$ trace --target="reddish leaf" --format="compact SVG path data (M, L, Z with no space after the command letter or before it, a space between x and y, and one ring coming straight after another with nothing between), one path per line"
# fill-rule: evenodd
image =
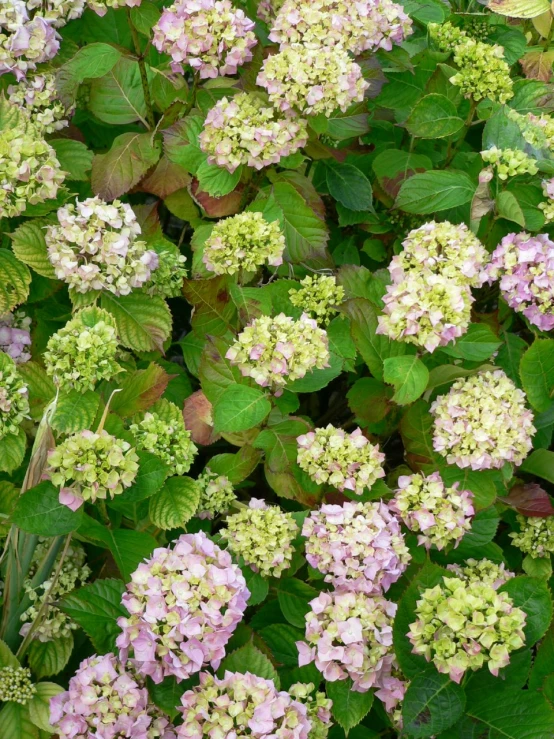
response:
M190 175L180 166L172 162L164 155L155 168L140 184L140 190L157 195L159 198L164 199L174 192L185 187L190 183L191 179Z
M211 218L219 218L236 214L240 208L241 199L244 186L240 185L234 190L228 194L222 197L213 197L199 189L199 184L197 179L193 179L190 189L190 193L195 201L204 211L207 216Z
M156 363L152 362L146 369L137 370L127 375L125 379L121 384L121 391L114 396L111 405L111 410L123 417L129 417L141 411L146 410L162 397L172 376Z
M530 483L523 485L517 485L513 487L507 497L502 499L503 502L514 508L522 515L532 517L546 517L554 515L554 508L550 497L547 492L536 483Z
M142 238L149 238L157 235L161 235L161 229L158 210L159 203L157 201L153 203L134 205L133 208L140 226L141 226Z
M220 434L214 432L213 426L212 405L200 389L187 398L184 403L183 415L186 427L191 433L192 438L195 443L202 445L209 445L220 439Z
M524 73L527 78L540 80L545 82L549 82L552 76L552 67L554 60L554 51L529 51L519 60Z

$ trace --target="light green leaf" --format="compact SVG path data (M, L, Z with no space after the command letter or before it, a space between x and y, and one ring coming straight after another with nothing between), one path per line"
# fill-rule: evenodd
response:
M70 77L79 83L86 79L101 77L109 72L115 65L122 56L122 52L109 44L101 43L92 43L80 49L71 60L62 66L59 72L64 79Z
M438 673L434 667L430 667L412 679L402 702L403 729L411 736L416 738L432 736L440 733L458 721L463 713L466 700L462 687L451 681L448 675Z
M228 654L223 661L217 673L222 676L226 670L233 671L241 673L250 672L263 678L274 681L277 687L279 687L279 678L277 672L268 658L250 642L248 644Z
M470 202L476 189L476 185L467 173L451 171L432 171L416 174L404 182L399 193L395 204L397 208L408 213L419 214L430 214L464 205Z
M470 324L468 331L451 345L442 348L442 351L450 356L476 362L481 362L491 357L502 343L487 324Z
M29 664L33 672L39 679L49 676L56 675L62 671L69 661L73 649L74 641L71 633L66 637L58 637L52 641L44 642L35 639L31 643L28 654L29 660Z
M520 363L520 375L523 388L532 407L541 412L546 411L550 406L553 400L554 384L554 339L537 339L524 353Z
M520 468L520 471L535 475L554 484L554 452L544 449L539 449L532 452L523 463Z
M54 733L55 729L49 724L50 710L50 702L51 698L64 692L64 688L52 682L39 682L36 686L36 693L29 702L28 706L29 714L32 722L40 729L47 732Z
M91 640L95 649L100 655L115 650L115 638L122 632L116 621L118 617L130 615L121 604L121 598L125 590L125 584L119 580L111 579L101 579L72 592L60 601L60 608L82 627Z
M294 667L298 666L298 649L295 642L304 639L304 630L299 630L288 624L273 624L261 629L260 634L264 641L269 647L276 661L286 666Z
M7 702L0 711L0 736L7 739L39 739L39 729L30 721L28 706L23 706L13 702Z
M271 411L271 404L262 391L251 387L239 385L231 385L224 390L214 406L214 429L219 432L233 433L247 430L261 423Z
M109 151L104 154L96 154L93 159L92 168L91 184L93 192L109 202L119 197L135 186L151 167L157 163L161 153L160 149L156 143L152 143L152 135L148 133L134 133L128 132L115 138Z
M101 299L101 306L115 317L120 342L126 347L141 352L157 350L163 352L163 342L170 337L172 321L171 314L166 303L160 296L149 296L146 301L143 295L139 292L117 297L109 293L103 293Z
M142 0L141 4L136 7L131 7L130 12L131 20L136 29L149 38L153 27L157 23L161 15L160 11L153 2L149 2L148 0Z
M90 172L92 167L93 153L84 143L71 139L59 138L61 139L54 139L49 142L54 149L62 170L68 173L68 179L78 181L88 181L90 177Z
M133 505L154 495L161 487L169 472L169 467L155 455L145 451L137 450L137 454L139 458L139 469L136 477L132 485L117 496L110 502L110 506L123 512L129 510L129 506Z
M214 456L209 461L208 466L212 472L221 475L225 475L234 486L244 481L254 471L261 459L261 453L249 445L243 445L236 454L226 453Z
M333 704L331 709L333 717L342 728L347 737L351 729L358 725L363 718L370 712L374 698L372 690L364 693L356 692L352 690L352 681L348 679L346 680L339 680L325 683L327 696L332 700Z
M117 63L107 74L91 82L88 103L88 109L100 120L111 125L121 125L140 121L146 126L147 110L142 86L140 69L138 61L123 57Z
M64 535L76 530L80 525L83 514L83 508L74 511L59 502L59 489L47 480L24 493L18 500L12 519L15 524L25 532L42 536L55 536Z
M100 400L99 396L94 391L90 390L81 393L76 390L72 389L59 394L55 411L51 419L51 425L53 429L62 433L71 434L79 432L86 429L90 429L96 416L98 409Z
M20 665L19 661L12 652L8 646L4 641L0 640L0 668L9 667L18 668Z
M200 189L205 192L214 197L222 197L228 194L234 190L240 181L242 171L242 167L238 167L232 174L225 169L204 161L198 168L196 175L199 181Z
M429 379L429 371L422 361L412 355L393 357L384 359L384 382L394 385L395 391L392 400L400 405L405 405L417 400L425 390Z
M50 279L56 279L56 275L54 269L47 256L47 248L44 233L44 224L38 220L23 222L14 232L12 238L12 248L15 255L19 260L27 265L39 274ZM57 141L65 141L61 139Z
M460 130L464 124L463 119L458 116L456 107L452 101L444 95L433 93L420 99L411 112L405 125L409 133L413 136L429 139L439 138L449 136Z
M20 428L18 434L10 434L0 439L0 471L11 473L21 465L25 454L26 444L26 436L24 431Z
M196 512L200 498L200 488L192 478L181 476L169 478L160 491L150 498L149 517L154 525L165 530L184 526Z
M503 191L496 197L496 206L498 214L501 218L514 222L523 228L525 228L525 216L514 194L508 191Z
M491 0L488 6L491 12L506 16L513 18L534 18L550 10L550 4L548 0Z
M11 251L0 247L0 315L4 313L12 311L15 307L24 302L28 298L31 275L27 266L17 259Z
M552 565L551 556L549 553L547 556L534 558L530 555L525 556L522 563L522 568L526 574L532 577L548 580L552 574Z
M331 158L325 161L325 169L328 189L332 197L348 209L355 211L366 211L372 209L373 194L370 182L360 169L351 164L340 163Z
M494 694L489 691L477 690L473 691L467 690L467 705L466 712L470 716L485 725L479 734L496 739L536 739L554 736L554 711L546 699L538 692L510 688L504 689L500 684Z

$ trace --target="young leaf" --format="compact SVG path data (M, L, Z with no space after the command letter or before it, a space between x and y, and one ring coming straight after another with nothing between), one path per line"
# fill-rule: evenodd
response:
M220 432L233 433L248 430L261 423L271 411L271 404L262 391L248 386L238 385L228 387L219 398L214 407L214 429Z
M109 293L103 293L101 299L101 306L115 317L120 342L125 346L135 351L142 352L157 350L163 352L163 343L170 336L172 321L171 314L165 301L160 296L149 296L147 300L139 292L117 297Z
M12 236L12 248L17 259L33 269L37 273L49 279L55 279L56 275L53 267L48 258L47 249L44 233L44 224L38 220L33 220L22 223L15 231ZM57 141L65 141L63 138Z
M326 691L327 695L332 701L332 713L333 717L342 728L347 736L352 729L359 724L362 719L369 713L373 704L374 697L371 691L363 693L356 692L352 690L352 683L350 679L332 682L326 681Z
M37 678L41 678L56 675L62 671L69 661L74 645L74 640L71 633L67 636L61 636L49 641L45 642L35 639L31 642L28 655L30 667Z
M189 477L170 477L159 492L150 499L149 512L150 519L154 525L164 530L181 527L197 512L200 496L200 489L194 480Z
M63 392L59 395L55 411L51 418L50 422L53 429L64 434L73 434L91 428L98 410L100 399L98 395L93 390L89 390L82 393L76 390L72 389Z
M429 378L429 372L423 362L413 355L386 358L384 361L384 381L393 385L395 390L392 400L400 405L405 405L413 402L419 398L426 388Z

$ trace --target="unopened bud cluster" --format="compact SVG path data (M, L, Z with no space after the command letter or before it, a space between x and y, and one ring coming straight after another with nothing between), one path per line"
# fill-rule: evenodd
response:
M503 47L496 45L490 45L467 37L454 47L454 61L458 67L459 71L449 79L451 83L460 88L463 95L476 101L486 98L499 103L505 103L513 97L513 82L510 76L510 68L505 60Z
M336 284L336 276L318 274L312 276L308 274L300 283L300 289L292 288L289 292L290 302L296 307L301 308L319 323L323 325L327 324L337 312L337 307L345 300L345 292L343 287Z
M5 666L0 669L0 701L5 702L14 702L20 705L26 705L36 693L36 688L32 681L30 669L26 668L20 667Z
M519 531L510 533L513 545L520 549L520 550L534 558L548 557L554 550L554 516L542 517L530 517L517 514L517 519L519 526Z
M169 248L161 250L157 252L158 262L157 268L152 271L150 279L145 288L147 295L159 295L164 298L171 298L180 296L182 292L183 281L187 274L186 263L186 258L176 247L173 249Z
M485 163L494 165L497 175L501 181L518 175L527 174L535 175L538 171L536 160L531 157L521 150L508 148L502 149L495 146L481 152L481 157Z
M153 407L151 411L146 412L141 420L131 425L130 430L136 442L137 448L147 451L155 455L167 465L171 475L183 475L188 472L198 450L191 438L191 433L185 427L181 412L175 405L167 401L162 401Z
M470 558L466 560L465 565L453 564L446 565L448 570L454 572L457 578L468 583L480 583L492 587L495 591L511 578L515 577L515 573L507 570L503 562L499 564L487 559L478 560Z
M202 474L198 477L197 482L200 489L200 498L197 516L202 519L211 519L218 515L227 511L236 498L233 485L225 475L220 475L206 468Z

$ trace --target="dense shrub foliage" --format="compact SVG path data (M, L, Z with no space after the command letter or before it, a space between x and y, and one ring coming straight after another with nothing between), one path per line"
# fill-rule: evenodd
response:
M0 0L0 598L0 739L279 739L478 738L551 739L554 735L554 646L551 555L554 551L554 337L554 40L554 19L547 0L213 0Z

